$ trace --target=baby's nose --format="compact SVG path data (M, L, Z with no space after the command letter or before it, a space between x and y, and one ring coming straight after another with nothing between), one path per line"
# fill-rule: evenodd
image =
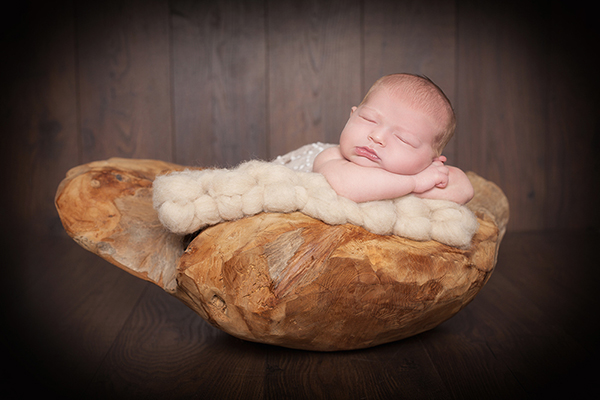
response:
M369 138L375 143L384 146L385 144L385 132L382 131L378 129L373 131L369 134Z

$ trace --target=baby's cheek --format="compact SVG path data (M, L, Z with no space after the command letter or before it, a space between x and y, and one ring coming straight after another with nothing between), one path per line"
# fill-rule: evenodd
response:
M414 175L419 173L426 169L430 164L422 162L424 160L417 159L413 156L409 154L405 154L397 156L394 162L390 163L388 171L398 174L407 175Z

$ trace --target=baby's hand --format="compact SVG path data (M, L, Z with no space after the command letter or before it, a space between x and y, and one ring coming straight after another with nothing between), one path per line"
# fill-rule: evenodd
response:
M444 165L444 164L447 160L448 159L444 156L442 155L434 159L434 163L441 163L442 169L443 174L444 172L443 182L436 184L436 187L440 188L444 188L447 186L449 179L449 172L450 172L449 168Z
M423 193L435 187L443 189L448 185L449 168L444 165L441 157L433 162L429 167L415 176L415 186L414 193Z

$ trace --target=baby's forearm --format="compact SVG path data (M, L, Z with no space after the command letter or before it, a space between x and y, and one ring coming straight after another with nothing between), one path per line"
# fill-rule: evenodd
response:
M342 160L335 160L327 163L314 171L323 174L336 193L353 201L360 202L391 199L403 196L413 192L416 184L415 177L410 175L404 175L394 174L379 168L370 168L359 166L350 162Z
M418 197L430 199L448 200L460 204L465 204L471 200L474 195L474 191L473 187L465 173L458 168L449 166L450 173L447 187L442 189L434 187L430 190L420 194L417 194Z

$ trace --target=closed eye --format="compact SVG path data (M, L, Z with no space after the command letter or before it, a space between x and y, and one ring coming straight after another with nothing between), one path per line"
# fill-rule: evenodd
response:
M360 115L360 118L370 123L376 123L376 121L368 117L366 117L362 115Z
M399 135L396 135L397 138L402 142L410 146L414 147L414 145L408 141L403 137Z

